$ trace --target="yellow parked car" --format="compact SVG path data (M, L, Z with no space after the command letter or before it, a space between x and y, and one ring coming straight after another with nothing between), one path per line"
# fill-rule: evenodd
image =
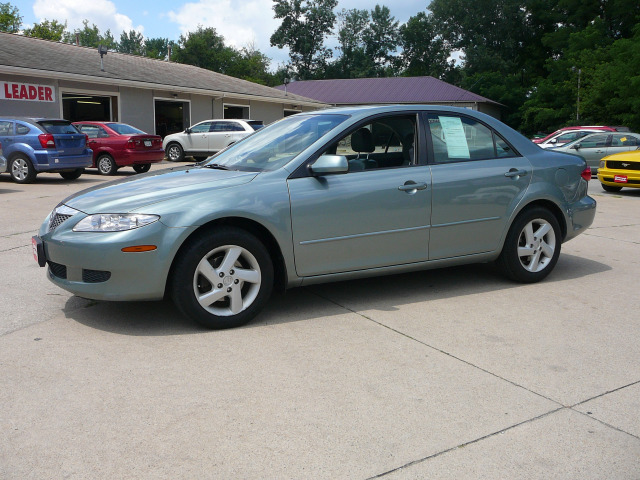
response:
M599 168L597 176L604 190L610 192L615 192L620 191L623 187L636 188L640 188L640 149L631 151L614 154L603 158L600 162Z

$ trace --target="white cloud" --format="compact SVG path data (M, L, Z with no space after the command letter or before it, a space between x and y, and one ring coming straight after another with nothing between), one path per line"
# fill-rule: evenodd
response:
M200 0L196 2L185 3L175 11L170 11L167 15L170 20L178 25L181 34L197 30L198 25L215 28L216 32L224 37L225 44L239 48L252 44L263 53L273 59L272 68L289 58L287 53L270 46L270 37L280 24L280 20L274 19L273 4L272 0L249 0L245 2L233 2L229 0Z
M40 21L47 19L51 20L55 19L62 23L67 22L67 28L70 32L77 28L83 28L83 20L87 19L90 27L94 23L102 34L109 29L117 40L121 32L135 30L142 33L144 29L143 25L134 26L131 18L123 14L118 13L115 4L108 0L57 0L53 2L49 0L35 0L33 7L34 15Z

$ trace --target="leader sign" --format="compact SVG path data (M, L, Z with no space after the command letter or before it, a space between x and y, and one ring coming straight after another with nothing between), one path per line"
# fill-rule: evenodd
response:
M28 84L8 82L0 82L0 99L11 100L36 101L41 102L54 102L54 87L41 85Z

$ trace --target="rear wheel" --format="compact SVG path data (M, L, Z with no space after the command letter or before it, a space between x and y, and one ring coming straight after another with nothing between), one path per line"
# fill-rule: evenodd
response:
M609 192L619 192L622 188L623 187L616 186L612 186L601 183L602 188L606 191Z
M221 329L239 326L249 322L263 308L271 293L273 286L273 266L268 252L263 244L254 236L243 230L230 227L219 227L215 232L198 236L187 245L176 260L170 282L170 290L174 303L184 314L208 328Z
M9 167L9 172L12 178L16 183L23 184L31 183L35 180L37 173L30 160L26 156L18 155L11 160Z
M558 221L550 211L541 207L535 207L521 213L513 223L508 233L500 256L497 263L507 277L522 283L531 283L539 281L546 277L554 268L559 256L561 248L561 233Z
M133 165L133 168L136 173L145 173L149 171L151 167L151 164L135 164L137 165Z
M172 143L167 146L165 154L168 160L175 162L182 161L184 160L184 152L182 148L178 143Z
M110 155L106 154L101 154L96 161L96 165L100 174L105 175L114 175L117 170L117 166L114 160Z

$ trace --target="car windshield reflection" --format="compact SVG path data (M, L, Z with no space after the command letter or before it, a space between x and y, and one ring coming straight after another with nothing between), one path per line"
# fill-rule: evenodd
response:
M227 169L253 171L273 171L286 164L328 132L346 120L348 116L344 115L324 114L322 115L298 115L286 118L261 129L254 134L233 145L216 155L208 159L201 165L206 166L226 167Z

